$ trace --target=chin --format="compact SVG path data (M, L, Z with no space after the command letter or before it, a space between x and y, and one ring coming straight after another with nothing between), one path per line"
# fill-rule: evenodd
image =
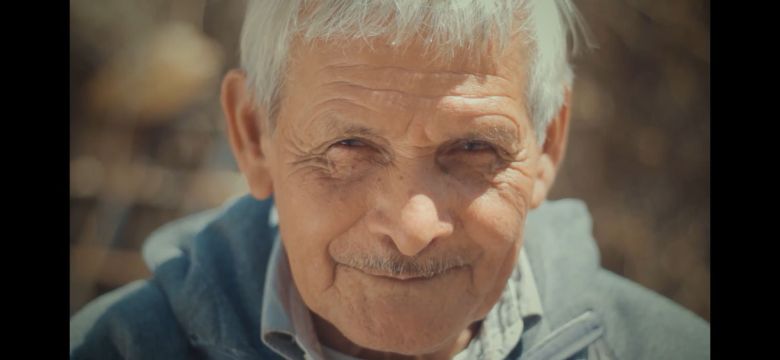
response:
M342 290L313 300L311 308L352 344L369 350L407 355L421 355L434 353L453 343L476 318L474 316L483 302L468 290L470 274L466 268L448 275L426 280L401 281L373 276L349 269L339 271L335 287Z
M435 352L457 338L463 329L467 327L469 322L465 319L457 319L440 315L435 319L422 315L405 314L403 315L389 316L385 318L381 316L373 316L369 319L360 319L353 317L345 324L338 327L346 338L360 347L382 352L388 352L406 355L421 355Z
M347 336L351 341L360 347L380 352L386 352L412 356L415 355L422 355L435 352L444 346L449 338L435 338L430 335L415 331L412 331L405 334L387 334L383 336L375 336L364 333L357 333L352 336Z

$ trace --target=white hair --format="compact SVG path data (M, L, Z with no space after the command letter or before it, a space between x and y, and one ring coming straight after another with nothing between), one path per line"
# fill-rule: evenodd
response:
M424 30L430 47L438 56L449 57L457 48L485 46L491 40L499 50L505 46L515 31L523 31L530 41L531 58L526 96L528 109L539 143L543 142L547 126L563 104L565 88L570 88L574 76L568 61L567 33L572 32L575 52L577 45L576 30L586 30L576 9L568 0L300 0L248 0L241 38L241 63L258 104L269 110L269 117L273 125L277 111L290 44L293 37L300 34L305 41L343 37L366 40L380 36L388 36L393 43L401 43Z

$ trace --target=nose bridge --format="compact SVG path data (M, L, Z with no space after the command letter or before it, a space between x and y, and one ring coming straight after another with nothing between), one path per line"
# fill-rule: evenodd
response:
M388 174L383 182L384 186L377 190L376 214L371 217L369 227L371 231L389 236L400 252L408 256L414 256L423 250L435 239L449 236L453 230L453 226L449 212L447 197L441 186L437 183L432 163L428 168L424 165L418 164L401 168L396 168L393 174Z

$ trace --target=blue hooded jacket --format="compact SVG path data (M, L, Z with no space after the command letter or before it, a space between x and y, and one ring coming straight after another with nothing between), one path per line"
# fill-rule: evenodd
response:
M153 234L144 249L144 256L154 273L150 279L136 281L106 294L91 302L71 319L70 356L74 359L275 359L282 358L263 344L260 333L261 308L267 263L277 231L268 221L273 204L271 199L262 201L246 196L220 209L191 216L165 226ZM527 254L545 313L539 321L527 325L519 342L508 357L514 359L710 359L710 328L707 322L665 298L601 268L596 244L591 235L591 219L585 206L580 200L548 201L528 214L523 247Z

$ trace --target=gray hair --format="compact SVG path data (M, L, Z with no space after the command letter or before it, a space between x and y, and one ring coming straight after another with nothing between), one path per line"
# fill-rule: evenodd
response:
M531 63L526 96L528 109L539 143L543 142L546 128L564 101L564 90L571 87L573 75L567 56L567 34L571 31L576 52L578 28L585 35L585 28L576 9L569 0L377 0L248 0L241 38L241 63L248 76L249 84L259 105L268 109L272 127L276 115L290 43L293 37L300 34L305 41L342 37L365 39L381 36L390 36L393 42L402 42L426 28L429 46L440 56L447 57L457 48L483 46L491 39L500 50L516 30L525 32L531 43ZM517 24L520 14L527 15Z

